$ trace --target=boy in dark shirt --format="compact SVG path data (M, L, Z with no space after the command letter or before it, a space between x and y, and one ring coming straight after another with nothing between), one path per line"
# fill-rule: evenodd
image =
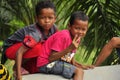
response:
M6 40L5 41L4 46L4 50L3 50L5 54L3 55L6 55L2 57L7 57L7 58L15 60L14 72L16 73L16 80L20 80L22 79L21 76L21 67L25 68L26 69L31 73L37 72L36 65L36 57L38 56L41 49L41 42L45 41L48 37L55 33L57 29L56 28L54 24L56 20L55 12L56 12L54 4L50 1L49 0L45 1L47 0L39 2L36 6L36 23L27 27L21 29L17 31L11 36ZM3 64L6 61L2 61ZM30 59L31 60L26 60L26 59Z

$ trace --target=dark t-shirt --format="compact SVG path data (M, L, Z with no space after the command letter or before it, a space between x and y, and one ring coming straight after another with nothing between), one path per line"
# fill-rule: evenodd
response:
M3 54L2 59L3 61L5 57L6 59L5 54L6 53L4 53L7 48L17 43L21 42L26 46L30 48L34 47L37 43L45 40L50 36L56 32L57 30L56 26L54 24L53 27L50 29L49 34L47 37L43 32L43 30L39 25L35 24L31 24L33 25L30 25L18 30L12 35L9 37L7 37L9 38L5 40L3 46Z
M29 43L28 45L25 39L25 38L30 40L26 40L28 41L31 41L31 38L35 40L36 43L43 40L46 40L48 37L56 32L56 27L54 26L51 28L48 36L45 36L42 30L42 28L39 28L41 27L35 24L32 25L28 26L21 29L20 29L14 33L14 34L9 37L8 36L8 40L7 38L4 43L4 47L6 47L6 48L16 43L21 42L22 42L29 47Z

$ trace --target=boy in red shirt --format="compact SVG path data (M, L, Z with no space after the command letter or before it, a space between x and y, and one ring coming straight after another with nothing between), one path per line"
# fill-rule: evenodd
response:
M39 67L39 72L43 73L52 74L62 75L64 77L69 79L73 77L73 80L83 80L83 68L86 69L93 68L93 66L85 66L78 63L73 59L74 54L80 43L81 38L83 38L85 36L88 29L88 16L86 16L82 11L78 11L76 12L75 12L71 15L70 22L68 26L68 30L64 30L57 32L48 38L42 46L42 50L40 56L38 57L37 64L38 69Z

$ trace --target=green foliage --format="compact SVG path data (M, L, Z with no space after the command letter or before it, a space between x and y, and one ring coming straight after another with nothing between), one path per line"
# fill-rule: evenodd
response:
M0 40L0 46L4 45L3 44L2 40L1 42Z
M56 23L61 27L58 28L63 29L65 29L68 23L70 14L75 11L80 10L84 11L89 17L89 29L85 38L84 37L83 45L81 45L82 49L79 49L79 54L75 57L80 61L86 63L90 62L91 64L95 61L96 57L99 53L102 47L114 36L120 35L120 26L119 28L120 22L120 15L119 17L120 11L120 1L118 0L52 0L56 3L58 11L56 12L58 13L57 16L58 19ZM109 60L109 62L104 63L106 64L111 64L111 62L116 58L112 55L111 55L113 59L108 58ZM85 54L84 55L78 58L77 56L83 54ZM82 61L78 59L82 59L84 61ZM113 52L115 55L114 51ZM92 62L90 61L92 60ZM91 57L91 60L90 59Z
M28 25L34 23L35 19L35 13L34 9L37 2L41 0L1 0L0 3L0 33L2 37L0 37L0 40L5 40L7 37L18 29L21 28L22 25L23 27Z

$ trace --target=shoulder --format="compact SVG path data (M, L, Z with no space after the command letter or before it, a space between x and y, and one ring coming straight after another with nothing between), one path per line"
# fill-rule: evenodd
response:
M35 30L36 29L34 24L28 26L24 26L24 27L17 30L16 32L29 32L29 30Z
M68 30L63 30L56 32L53 36L55 39L66 40L64 39L68 40L66 39L71 39L71 38L70 34Z
M32 25L26 26L22 29L29 30L36 30L37 28L35 24L30 24Z
M60 30L62 31L58 31L56 34L62 37L70 37L70 35L69 30Z

